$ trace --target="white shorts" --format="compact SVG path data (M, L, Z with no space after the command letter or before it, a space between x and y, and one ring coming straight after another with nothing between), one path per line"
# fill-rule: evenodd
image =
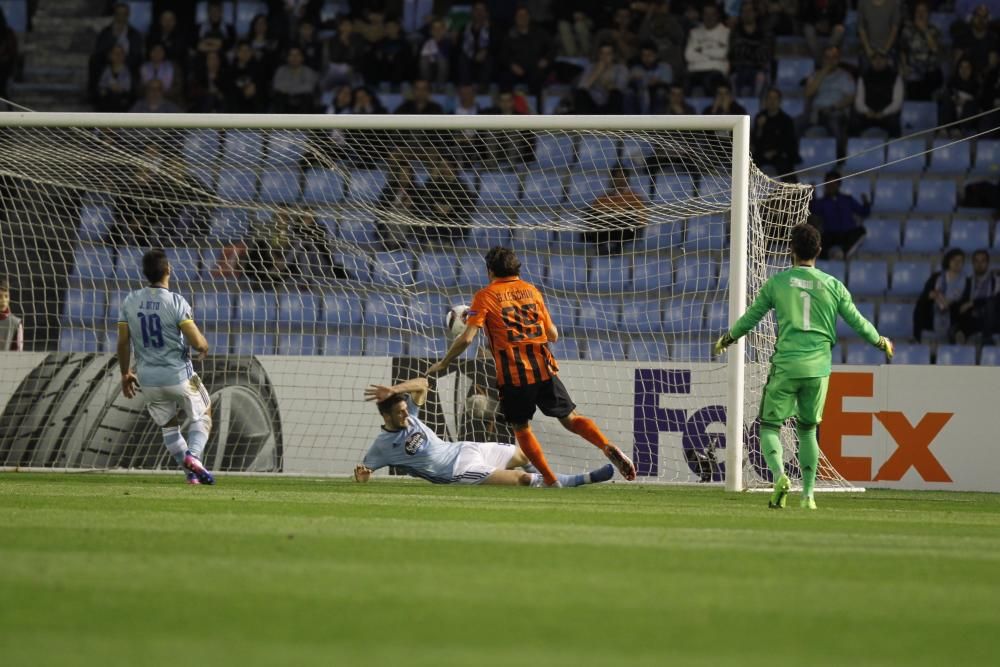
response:
M495 471L505 469L517 450L514 444L494 443L462 442L460 452L455 464L453 483L462 484L479 484Z
M155 422L162 427L177 415L179 409L183 411L191 421L195 421L203 417L210 407L210 397L200 379L196 374L181 384L159 387L141 387L141 394L146 403L146 408Z

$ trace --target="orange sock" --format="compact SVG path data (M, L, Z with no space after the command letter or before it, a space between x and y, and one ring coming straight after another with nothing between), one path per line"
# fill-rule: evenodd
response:
M556 477L550 468L545 457L541 447L530 428L530 427L514 431L514 435L521 449L543 477L546 483L550 485L556 481Z
M579 435L603 451L610 443L610 442L592 419L582 416L578 416L571 421L570 426L570 430Z

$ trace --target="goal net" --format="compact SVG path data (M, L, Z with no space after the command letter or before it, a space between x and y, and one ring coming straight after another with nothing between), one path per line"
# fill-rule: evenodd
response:
M12 283L12 308L24 318L29 354L0 357L0 466L91 468L168 468L173 466L140 402L122 397L114 355L118 312L123 295L143 285L139 259L150 247L164 247L171 262L171 288L187 298L213 352L195 367L213 398L214 424L206 456L214 470L349 474L377 433L381 418L361 396L368 383L389 384L420 374L447 349L446 313L487 283L483 254L494 245L512 246L522 262L522 277L540 287L561 337L550 346L577 407L635 458L642 481L719 482L736 466L729 488L770 485L754 419L776 333L770 318L724 359L711 359L711 345L772 272L787 266L786 231L807 216L811 188L772 181L749 162L742 117L314 117L7 114L0 121L3 271ZM422 417L446 438L512 442L509 428L497 411L496 370L482 340L436 382ZM534 427L554 469L569 472L593 468L605 461L595 448L538 414ZM820 468L820 486L848 486L827 463ZM789 472L798 476L792 430L785 432Z

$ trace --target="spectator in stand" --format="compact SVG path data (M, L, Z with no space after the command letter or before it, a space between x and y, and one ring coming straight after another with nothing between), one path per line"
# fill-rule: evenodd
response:
M356 30L366 41L369 49L385 37L385 11L380 7L366 9L364 21L359 21L356 26Z
M564 15L560 16L557 22L559 41L559 50L563 56L574 58L582 57L587 58L592 52L593 19L591 14L573 5L571 9L567 9ZM568 6L576 3L567 3Z
M318 27L321 19L321 13L324 0L268 0L268 17L274 29L274 34L284 41L297 34L299 26L303 21L307 21Z
M207 17L205 22L198 26L198 40L196 48L199 53L217 52L224 54L230 50L235 42L235 32L233 26L224 22L222 1L217 0L209 0L207 8Z
M395 250L409 246L414 238L411 226L400 223L399 220L413 213L416 207L414 196L417 186L413 170L405 156L397 153L391 155L387 161L388 177L380 192L376 206L385 213L376 222L376 234L384 250Z
M668 0L653 0L646 3L646 11L640 22L638 36L641 44L651 43L655 44L658 59L668 65L675 76L679 76L683 71L684 61L683 57L686 31L677 16L671 12L671 6Z
M325 109L325 114L348 114L353 113L353 105L354 97L352 88L346 84L338 87L335 92L332 99Z
M354 89L351 105L352 113L357 114L384 114L386 111L378 97L368 88L364 86L359 86Z
M198 113L220 113L225 111L227 107L227 92L231 86L231 79L227 74L227 69L222 54L216 51L208 51L198 58L196 67L189 86L188 98L191 111Z
M980 105L982 109L992 109L1000 107L1000 53L996 52L991 52L989 58L989 65L986 71L983 73L981 85Z
M119 45L114 45L108 55L108 62L101 72L97 84L96 109L102 112L123 112L129 110L135 100L133 77L127 65L124 49Z
M425 182L416 189L414 196L416 212L430 224L419 228L420 235L432 242L454 242L464 237L468 231L471 214L475 207L473 194L469 187L458 177L454 164L447 159L441 158L431 165L430 175Z
M407 39L402 35L399 21L391 17L385 24L385 36L373 45L365 67L367 81L377 81L397 85L401 83L410 81L414 75L414 58L411 45Z
M760 6L766 9L766 13L760 12L768 18L765 22L769 25L774 35L797 35L799 22L798 17L800 9L799 0L764 0Z
M444 20L440 18L434 18L430 25L429 36L422 44L419 50L419 65L420 77L441 86L450 80L451 70L451 62L453 55L454 45Z
M964 290L959 300L960 305L958 309L959 321L956 341L963 344L968 338L979 336L984 345L994 345L994 334L998 333L998 301L1000 301L1000 288L997 278L990 269L990 256L987 250L979 249L972 253L972 262L973 274L967 278Z
M144 58L143 38L141 33L129 24L130 11L129 4L122 2L117 2L113 7L112 22L98 33L95 51L96 62L103 64L112 48L117 45L124 51L126 64L132 72L136 71Z
M0 351L24 351L24 337L23 324L20 318L12 314L10 306L10 285L6 277L0 276Z
M257 14L252 20L247 38L255 57L263 72L269 75L273 73L278 64L281 44L272 32L266 14Z
M554 43L550 35L539 27L532 25L531 16L527 8L519 7L515 14L515 24L509 33L505 46L504 66L500 81L505 88L512 88L518 84L527 86L533 94L538 95L549 73L554 54Z
M328 49L329 64L324 80L324 88L329 89L342 84L352 84L361 73L366 59L367 45L364 38L354 30L354 24L351 18L346 15L338 19L337 35L330 43Z
M641 47L639 60L629 71L629 91L625 97L626 113L657 114L662 113L667 104L669 85L674 81L671 65L659 61L658 50L654 42L648 42Z
M183 110L176 104L165 97L163 83L156 79L152 79L145 86L145 93L144 97L135 102L129 111L133 113L178 113Z
M866 234L866 230L857 220L869 216L871 203L867 195L863 194L861 204L850 195L840 192L841 174L835 170L826 173L823 197L818 199L814 198L810 204L810 211L821 220L822 248L821 259L839 259L850 258L860 244Z
M283 211L276 215L289 218L289 233L291 240L290 247L287 251L287 265L293 279L298 279L301 288L307 289L310 283L318 282L322 283L347 279L347 274L344 268L335 258L330 237L325 227L321 226L310 212L293 212Z
M234 61L228 78L229 84L226 88L225 93L227 111L234 113L259 113L264 111L267 105L266 84L268 77L263 73L254 57L254 53L248 42L242 40L236 48Z
M610 191L599 197L590 205L587 215L590 229L582 234L584 242L593 246L595 252L600 255L621 254L624 245L633 241L638 229L646 224L646 207L641 196L631 188L628 171L619 166L612 170Z
M686 101L683 87L679 85L675 84L670 86L667 107L664 113L668 115L691 115L695 113L694 108Z
M746 0L741 6L739 18L730 34L729 51L729 58L732 74L732 80L737 94L759 97L770 80L774 47L774 39L768 28L759 20L756 7L750 0Z
M605 114L621 114L623 109L623 93L628 83L628 71L624 65L617 61L614 44L606 43L599 47L596 60L588 65L581 76L574 98L574 105L577 113L586 114L600 113Z
M478 133L479 145L479 160L490 169L496 168L507 169L514 168L532 161L532 132L502 131L494 132L482 131ZM529 113L525 98L509 90L502 90L496 95L494 105L482 111L483 115L520 115Z
M806 110L805 125L823 127L829 134L837 139L838 151L842 155L846 142L846 128L850 109L855 97L856 87L853 76L841 66L839 47L831 46L825 50L821 67L807 79L805 85Z
M398 114L442 114L444 111L440 104L433 100L431 96L431 92L430 83L424 79L417 79L412 86L410 99L403 102L394 112Z
M722 83L716 89L715 95L712 103L704 109L702 113L706 115L747 115L746 109L735 100L731 86L727 83Z
M162 44L152 43L149 50L149 59L140 68L140 81L143 86L153 79L158 79L163 85L164 94L166 98L176 102L180 100L180 92L182 88L181 75L174 63L166 59L166 51Z
M927 0L918 0L914 7L912 20L905 23L900 40L901 54L901 72L904 78L906 99L930 101L942 86L943 80L940 30L929 22L930 9Z
M486 2L480 1L473 4L469 23L465 27L460 34L458 59L459 79L460 83L475 83L482 89L486 88L492 80L496 46L496 36L490 18Z
M685 58L687 66L687 93L692 94L697 88L703 92L714 91L727 77L729 73L728 53L730 32L728 27L720 22L719 9L717 5L709 3L705 5L702 11L702 23L691 30L685 52Z
M303 19L298 24L298 29L296 37L291 41L291 45L296 46L302 51L304 59L304 63L309 67L318 72L322 71L322 63L324 47L323 43L318 39L316 32L315 24L308 20Z
M925 284L924 288L915 305L913 320L913 336L919 343L929 334L932 340L954 342L959 328L960 316L959 311L966 285L966 278L964 274L965 253L960 249L953 248L947 251L942 260L942 270L932 274Z
M886 131L891 138L899 137L901 132L900 116L904 97L904 86L902 78L895 68L891 67L887 57L877 52L872 59L872 66L859 77L854 104L854 114L852 120L852 130L854 134L860 134L869 128L877 128Z
M967 59L972 63L974 71L978 73L986 71L989 66L989 54L996 51L1000 51L1000 37L990 26L990 13L986 5L979 5L973 12L967 22L957 23L953 50L953 62L957 64L963 59Z
M178 28L176 14L170 10L165 10L160 14L159 19L151 28L148 38L149 43L158 43L162 45L165 51L166 60L172 62L184 72L186 72L189 64L189 42L185 31Z
M458 86L457 95L457 100L454 114L459 115L476 115L481 113L476 97L476 87L470 83L464 83Z
M831 45L840 47L845 34L845 23L847 11L847 0L802 0L799 16L803 27L803 33L811 53L816 61L820 60L826 47Z
M16 33L10 28L2 7L0 10L0 98L8 100L8 84L18 60L18 43Z
M877 52L891 59L895 58L899 34L902 22L902 5L901 0L858 0L858 33L866 66L870 65Z
M951 78L941 96L939 104L939 121L942 125L964 120L980 113L979 101L981 97L981 87L975 73L972 61L966 57L958 62L955 75ZM953 136L957 137L962 135L964 127L953 127L950 131ZM970 130L975 128L965 126L964 130Z
M275 73L272 85L272 100L274 111L278 113L311 113L315 110L316 94L318 76L316 72L304 64L304 57L302 51L296 47L291 47L288 51L285 65L279 67Z
M764 100L764 107L755 120L751 136L751 149L755 162L761 167L773 167L777 176L783 176L792 172L796 164L800 159L798 148L798 136L796 132L794 120L781 108L782 94L778 89L773 87L768 90Z
M598 31L593 40L599 45L611 43L624 61L629 62L638 55L639 40L638 36L632 29L632 13L628 7L619 7L614 12L612 26Z

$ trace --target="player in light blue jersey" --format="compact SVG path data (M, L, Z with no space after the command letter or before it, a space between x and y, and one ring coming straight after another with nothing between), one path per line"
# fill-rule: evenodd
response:
M214 484L214 478L200 461L211 429L210 397L192 367L188 346L193 347L202 359L208 352L208 343L194 322L190 306L182 296L169 291L170 265L163 250L151 250L142 257L142 270L150 286L131 292L122 302L118 323L117 351L121 373L122 391L126 398L134 398L140 388L149 414L161 428L165 446L177 463L185 469L188 484ZM190 420L186 440L180 431L178 413L182 409ZM131 368L131 353L134 349L136 360L135 372Z
M425 402L428 386L426 378L415 378L391 387L372 385L365 390L365 399L375 401L384 422L382 430L364 457L363 464L355 467L355 481L368 482L374 470L390 465L402 468L412 475L438 484L472 484L513 485L543 487L543 478L532 467L527 457L516 445L499 443L461 442L445 442L417 417L418 407ZM608 464L599 469L580 475L556 475L560 486L568 487L611 480L615 468Z

